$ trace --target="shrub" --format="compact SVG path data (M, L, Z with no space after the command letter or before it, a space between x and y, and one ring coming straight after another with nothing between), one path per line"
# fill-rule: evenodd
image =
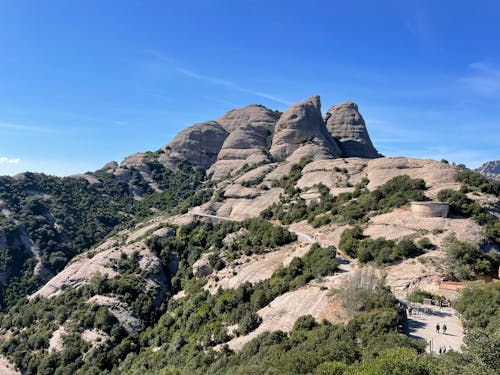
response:
M432 249L435 247L428 237L424 237L418 240L420 241L417 242L417 246L422 249Z
M364 238L363 231L360 226L356 226L351 229L345 229L342 233L340 239L339 245L339 249L348 255L352 257L357 257L359 242Z
M472 243L453 240L446 249L446 256L443 263L444 274L447 279L458 280L462 281L467 280L474 280L477 275L488 275L493 273L493 270L497 268L499 261L494 252L490 253L484 253L477 245Z
M418 288L416 288L412 290L412 291L407 297L408 300L412 302L423 303L424 298L425 299L435 299L439 298L435 295L426 291L424 291Z
M304 315L306 316L302 316L297 319L294 325L294 330L310 330L316 326L317 324L314 317L311 315Z

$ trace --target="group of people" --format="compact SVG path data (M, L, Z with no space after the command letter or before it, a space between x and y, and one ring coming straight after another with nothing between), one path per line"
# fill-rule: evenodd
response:
M450 346L449 345L447 350L446 345L444 345L439 347L439 354L442 354L447 352L447 351L449 352L453 351L452 347Z
M408 307L408 315L411 316L415 315L419 315L422 313L428 313L428 309L426 308L419 307L415 306L412 306Z
M444 334L446 334L447 330L447 328L446 324L443 324L442 327L441 327L438 322L436 325L436 331L438 334L442 332Z

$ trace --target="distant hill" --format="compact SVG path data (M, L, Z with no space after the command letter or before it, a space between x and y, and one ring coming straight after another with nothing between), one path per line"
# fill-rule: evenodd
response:
M490 161L485 163L480 167L476 169L476 171L484 175L484 176L498 180L500 180L500 160L495 160L497 161Z

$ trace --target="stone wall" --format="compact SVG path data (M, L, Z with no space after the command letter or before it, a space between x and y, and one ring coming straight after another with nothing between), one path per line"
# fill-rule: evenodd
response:
M445 203L431 202L411 202L411 210L416 216L423 217L447 217L449 212L449 205Z

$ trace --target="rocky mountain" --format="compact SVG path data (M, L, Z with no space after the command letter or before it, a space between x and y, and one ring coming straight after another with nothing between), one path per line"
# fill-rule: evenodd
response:
M224 142L218 154L216 162L209 168L208 173L213 174L212 178L216 180L220 180L229 176L246 165L252 165L271 161L267 150L268 146L268 141L279 114L262 106L254 105L230 111L216 120L222 126L230 133Z
M330 108L327 112L324 119L327 128L332 137L337 141L344 157L376 158L381 156L376 150L372 144L363 118L359 111L356 103L352 102L345 102Z
M442 363L423 353L426 345L397 333L404 317L397 298L410 298L414 294L433 297L442 279L465 280L492 275L500 263L496 252L500 244L499 185L474 172L433 160L380 156L373 145L356 103L348 102L331 107L323 117L319 96L314 96L280 113L255 104L230 111L217 119L189 126L158 151L135 153L119 163L111 162L94 172L62 178L29 173L0 179L0 295L3 313L0 323L0 373L16 367L24 373L138 374L142 373L189 374L300 373L362 373L388 350L397 358L414 358L415 366L432 374ZM417 217L408 205L412 200L437 200L450 203L451 217ZM485 317L480 328L489 336L489 321L495 318ZM461 364L473 357L466 355Z
M164 169L175 170L178 163L183 162L205 169L212 179L219 181L231 176L246 167L286 159L297 162L303 157L312 157L316 160L349 157L376 158L380 156L372 145L363 119L355 103L348 102L331 107L323 118L319 96L315 96L292 106L282 114L259 105L252 105L230 111L215 120L192 125L182 131L169 143L154 153L138 153L127 157L119 164L108 163L103 169L129 184L132 178L131 170L137 170L150 188L156 191L160 190L151 177L151 163L159 163ZM143 188L136 186L131 188L138 197L143 194ZM79 176L90 181L89 177Z
M296 161L303 157L313 157L313 159L326 159L340 157L342 154L338 146L327 131L321 113L321 105L319 96L314 96L304 101L294 105L284 112L275 127L270 153L275 158L289 158Z
M476 171L489 178L500 180L500 160L495 160L497 161L490 161L485 163L480 167L476 170Z

